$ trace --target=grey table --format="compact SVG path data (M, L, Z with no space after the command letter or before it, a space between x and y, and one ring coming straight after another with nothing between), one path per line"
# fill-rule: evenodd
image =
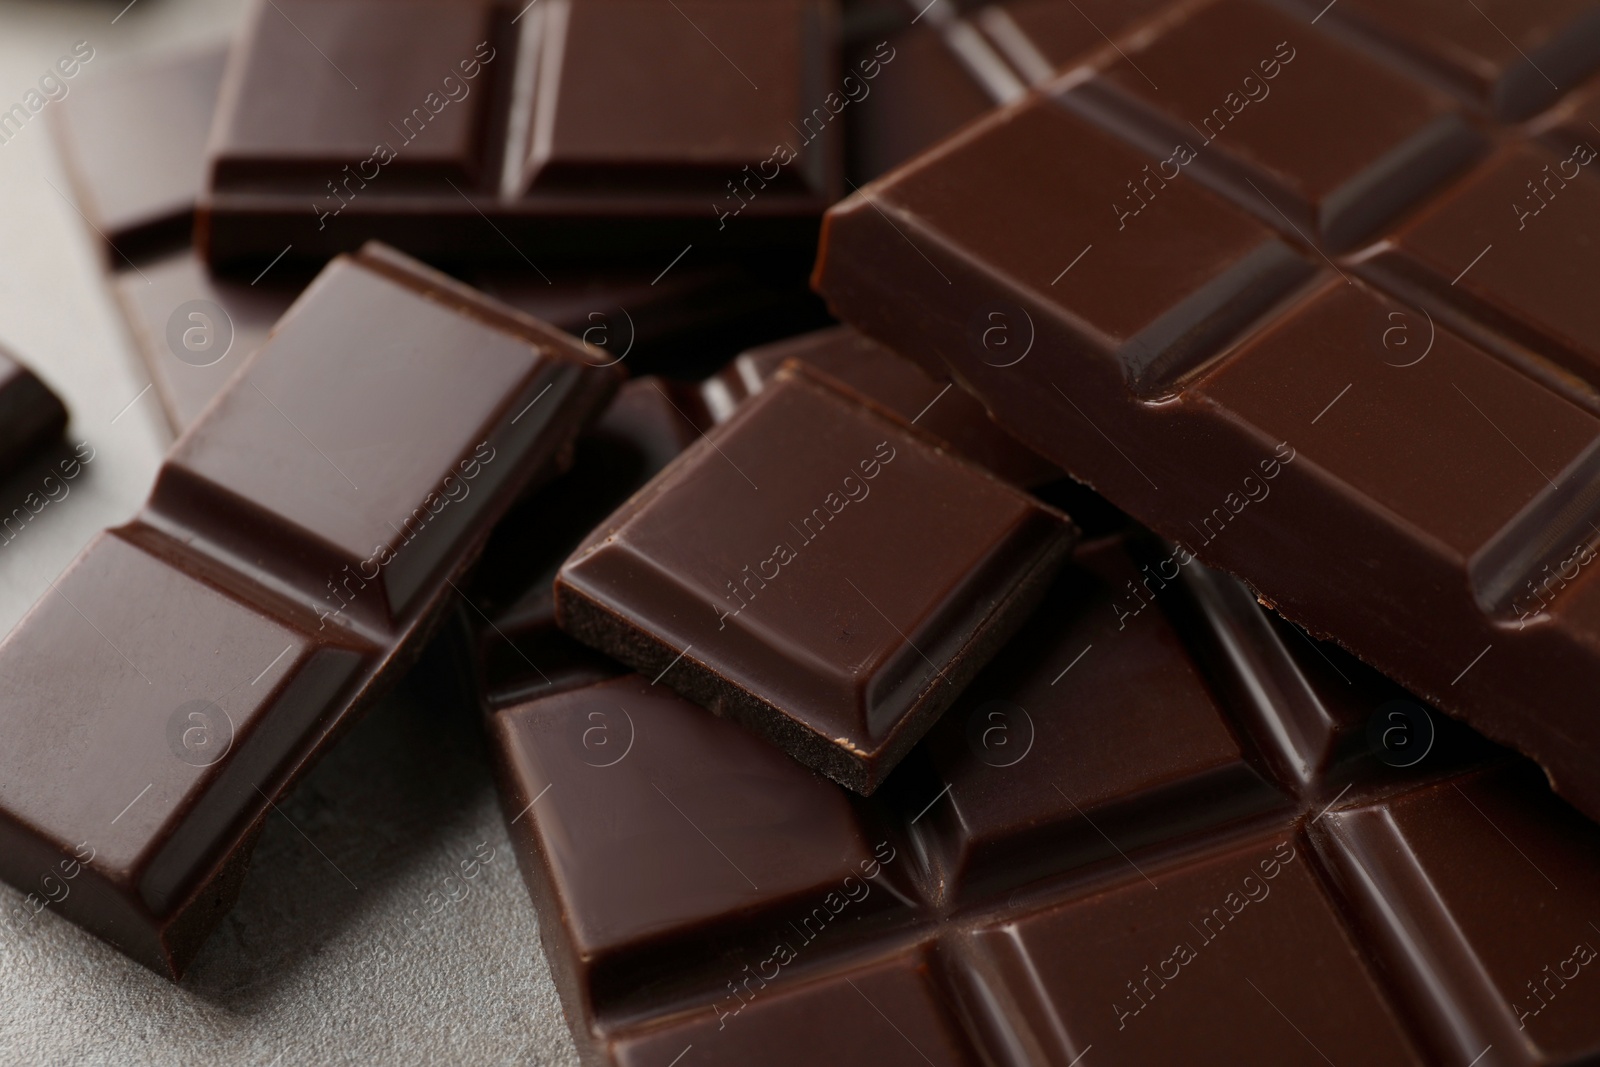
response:
M0 1064L324 1064L373 1063L576 1064L538 939L536 918L514 864L471 709L407 689L378 707L270 818L240 900L179 987L153 975L48 911L22 930L0 934ZM12 541L0 545L0 629L10 629L96 531L129 518L145 496L167 442L166 430L103 281L94 240L72 203L48 129L37 118L0 147L0 343L14 349L62 395L71 409L70 439L90 443L96 456L64 499L51 504ZM39 0L0 3L0 110L17 101L76 40L94 46L93 68L228 37L239 16L240 0ZM425 900L482 842L494 855L461 899L433 915ZM19 505L43 472L0 482L0 515ZM20 895L0 885L0 906L14 907Z

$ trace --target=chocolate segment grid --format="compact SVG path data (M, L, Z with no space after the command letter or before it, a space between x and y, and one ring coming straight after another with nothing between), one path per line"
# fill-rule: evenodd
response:
M1595 998L1573 977L1557 996L1530 993L1546 945L1565 972L1600 892L1591 875L1600 835L1538 783L1536 770L1423 707L1373 670L1265 613L1238 583L1189 559L1174 570L1170 545L1131 529L1083 544L1040 610L873 798L859 799L820 779L742 730L635 674L497 711L490 718L504 807L582 1059L588 1064L808 1063L821 1047L838 1063L1036 1064L1261 1063L1541 1064L1574 1062L1600 1051ZM1518 1032L1517 1013L1543 1005L1545 1031ZM1518 936L1504 940L1494 918L1510 909ZM1480 864L1501 872L1486 890Z
M1284 615L1337 640L1435 704L1540 761L1564 796L1591 815L1600 814L1599 731L1581 695L1600 681L1600 636L1594 617L1596 384L1592 285L1598 132L1582 133L1593 86L1524 129L1494 124L1485 112L1524 114L1525 70L1506 59L1481 95L1451 103L1368 35L1329 29L1376 5L1339 3L1323 17L1240 0L1181 5L1029 98L987 117L832 210L814 279L838 316L971 390L1010 432L1191 553L1244 578ZM1478 4L1482 11L1441 21L1477 41L1465 18L1500 20L1528 69L1542 68L1540 47L1581 52L1584 61L1544 70L1568 94L1596 57L1588 7ZM1389 26L1421 26L1441 4L1411 0L1382 6ZM1267 130L1360 132L1289 154ZM1225 23L1241 31L1212 49L1180 48ZM1183 133L1194 107L1217 117L1212 127ZM1268 46L1241 68L1239 41Z

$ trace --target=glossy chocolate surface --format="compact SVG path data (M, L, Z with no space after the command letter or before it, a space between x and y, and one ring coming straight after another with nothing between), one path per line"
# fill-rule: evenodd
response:
M1239 584L1192 561L1168 568L1172 547L1132 529L1081 545L1032 619L872 799L855 798L644 676L628 676L497 711L491 721L504 807L582 1060L595 1064L813 1063L822 1049L837 1063L1160 1063L1180 1055L1215 1063L1575 1063L1600 1051L1594 994L1580 985L1586 911L1600 902L1594 874L1600 835L1538 783L1536 771L1432 712L1350 657L1263 613ZM1544 1003L1545 1035L1517 1033L1515 1011ZM797 849L778 872L769 867L777 836ZM1550 982L1540 1001L1518 984L1522 976ZM1498 879L1486 890L1481 865L1493 863ZM755 834L751 821L790 830ZM1540 970L1545 945L1557 979Z
M587 367L577 341L491 302L381 246L331 264L285 316L278 329L168 454L147 505L133 522L97 537L0 646L6 711L5 773L0 775L0 875L28 890L64 856L87 861L57 910L159 972L177 977L236 894L256 828L277 795L421 649L453 586L513 497L556 472L577 434L615 388L616 373Z
M198 237L212 264L267 261L292 245L293 257L316 259L378 237L430 259L528 264L601 257L663 267L688 244L700 245L698 262L723 258L737 248L798 251L814 238L817 216L839 193L840 158L837 27L831 6L814 0L780 0L754 5L739 0L555 2L533 7L491 1L265 0L255 6L228 66Z
M1593 144L1573 134L1584 96L1523 131L1472 119L1493 147L1454 175L1406 149L1441 106L1421 81L1370 100L1366 83L1319 84L1323 71L1368 69L1385 57L1326 21L1281 24L1296 58L1280 64L1270 96L1249 104L1175 177L1142 140L1153 109L1176 116L1238 66L1234 40L1164 54L1165 44L1236 19L1246 6L1223 0L1184 7L1087 71L1070 72L1039 95L986 119L834 209L827 223L815 282L842 319L966 386L1012 433L1202 560L1244 577L1282 614L1340 642L1408 687L1541 762L1563 795L1589 814L1600 814L1599 733L1580 695L1600 679L1600 645L1593 612L1595 381L1596 325L1585 281L1592 275ZM1250 120L1274 126L1298 111L1308 132L1358 124L1380 157L1412 161L1371 193L1407 203L1392 220L1374 210L1369 244L1337 256L1334 231L1271 193L1272 167L1310 191L1344 167L1320 170L1355 139L1271 161L1294 137L1255 142ZM1256 204L1218 175L1194 171L1207 154L1232 160ZM1142 100L1140 116L1083 105L1082 93ZM1561 4L1526 6L1533 26ZM1162 86L1158 95L1140 80L1135 63Z
M1113 64L1060 99L1093 115L1162 163L1137 173L1118 207L1133 215L1183 172L1220 190L1271 225L1288 220L1321 243L1345 248L1456 170L1480 150L1480 141L1450 99L1323 35L1307 33L1299 22L1256 0L1218 0L1172 22L1128 50L1126 62Z
M786 368L771 385L686 453L591 534L563 568L556 584L558 619L567 632L758 731L807 763L869 794L1012 631L1041 594L1071 538L1063 518L978 468L946 454L910 427L857 398Z

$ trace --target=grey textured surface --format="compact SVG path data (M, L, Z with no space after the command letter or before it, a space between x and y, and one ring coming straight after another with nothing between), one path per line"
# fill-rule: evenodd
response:
M343 1064L370 1063L573 1064L576 1060L538 942L536 919L512 858L471 709L429 690L415 678L355 730L269 819L239 904L207 946L181 986L174 987L47 911L18 932L0 929L0 1064ZM167 441L152 393L129 405L149 381L129 348L101 275L94 242L72 205L48 129L37 118L0 149L0 343L16 351L65 398L73 414L68 438L91 443L96 456L65 499L49 505L15 540L0 546L0 630L12 626L95 532L129 517L145 496ZM240 0L138 0L0 3L0 102L12 104L78 39L93 43L95 70L137 53L152 54L227 37L240 12ZM42 469L0 482L0 511L9 512L44 475ZM491 850L494 858L465 880L459 865ZM21 896L0 885L0 906L9 911Z

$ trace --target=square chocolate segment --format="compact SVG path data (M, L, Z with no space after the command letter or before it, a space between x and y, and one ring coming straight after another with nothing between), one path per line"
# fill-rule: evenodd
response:
M1187 643L1205 627L1179 629L1170 613L1181 594L1160 576L1157 552L1143 569L1128 540L1117 536L1082 545L1025 628L970 686L923 744L935 779L909 800L908 818L928 809L913 827L948 893L1001 892L1074 866L1080 866L1281 804L1281 798L1248 763L1228 719ZM933 803L935 789L948 790L948 796Z
M582 384L578 368L548 355L558 349L554 331L513 315L445 278L385 270L385 253L370 251L362 259L334 262L285 315L242 377L209 410L209 417L175 445L152 494L151 511L251 567L264 567L278 582L295 573L294 591L331 618L344 616L390 626L475 528L474 518L515 473L499 453L523 447ZM382 398L383 406L351 405L351 397Z
M710 715L661 684L631 674L498 712L491 719L506 810L521 866L535 896L562 918L545 932L574 1019L611 1016L641 996L708 985L723 996L722 980L743 977L743 942L773 933L836 944L849 928L899 905L882 876L897 854L893 846L870 838L845 793L739 727Z
M491 41L493 4L487 0L441 3L435 0L274 0L256 7L243 35L249 46L234 52L219 109L212 179L217 186L250 189L264 180L291 178L336 214L346 199L358 199L371 182L378 188L405 179L385 171L471 182L484 168L485 130L496 51Z
M1222 190L1270 225L1282 227L1285 216L1312 238L1338 248L1350 245L1465 163L1479 148L1482 139L1467 126L1452 100L1261 3L1250 0L1219 0L1127 49L1128 62L1113 62L1097 77L1062 95L1063 101L1096 116L1160 160L1153 184L1140 175L1117 199L1122 208L1136 211L1186 172Z
M942 449L888 413L790 369L707 438L693 447L598 529L564 567L557 581L558 619L571 634L767 736L806 763L866 794L873 789L1027 615L1065 555L1072 533L1061 515Z
M517 85L502 194L512 198L540 188L637 190L693 188L736 214L746 198L764 196L768 185L832 201L835 189L826 155L832 150L834 113L823 103L831 88L820 75L831 68L823 8L809 0L688 0L670 4L655 0L550 1L527 12L523 40L528 85ZM781 145L788 161L773 158Z

